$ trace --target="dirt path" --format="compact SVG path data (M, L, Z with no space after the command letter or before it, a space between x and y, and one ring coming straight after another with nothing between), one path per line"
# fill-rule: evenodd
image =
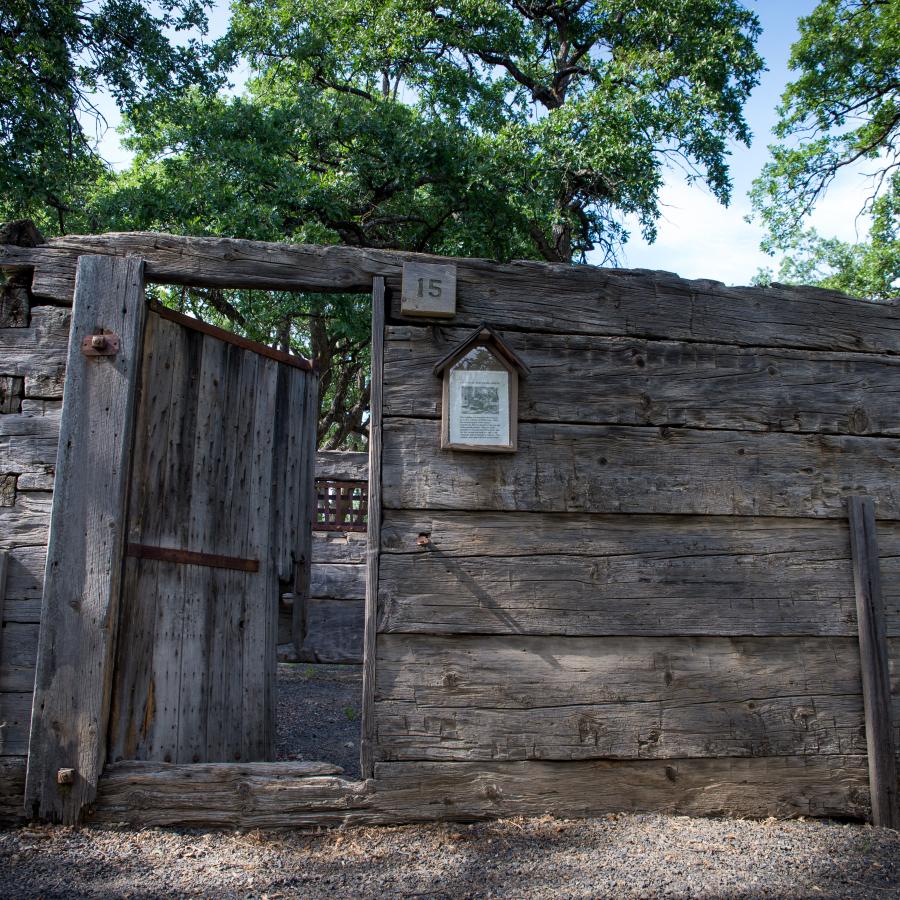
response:
M360 778L359 756L362 667L351 665L278 664L276 727L276 758L280 760L308 760L329 762L342 767L346 778L353 780Z
M900 833L860 826L813 821L802 822L706 820L650 815L621 815L589 820L522 819L472 825L437 825L337 830L319 833L210 833L153 829L144 830L36 828L0 831L0 898L140 897L282 898L291 897L379 898L386 897L465 898L598 898L662 897L747 898L754 897L881 898L900 897Z

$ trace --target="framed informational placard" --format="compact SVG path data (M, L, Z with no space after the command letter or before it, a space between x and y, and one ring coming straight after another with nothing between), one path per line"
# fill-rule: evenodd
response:
M510 373L504 369L499 371L487 371L451 369L449 379L448 408L449 443L475 446L510 446Z
M435 366L435 374L443 378L441 445L443 449L491 452L513 452L517 446L518 379L530 371L512 349L488 326L481 326Z

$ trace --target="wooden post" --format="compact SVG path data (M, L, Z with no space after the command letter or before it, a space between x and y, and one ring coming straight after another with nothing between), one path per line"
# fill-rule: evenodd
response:
M298 463L301 467L302 481L299 504L301 519L296 535L296 558L294 578L291 633L294 649L298 652L303 645L307 629L307 611L309 606L312 547L312 532L316 517L317 498L315 484L315 463L317 444L318 393L318 374L310 371L303 380L303 397L293 398L291 426L298 435L297 444L301 451L298 456ZM273 646L273 661L277 644L277 615L275 622L276 636Z
M898 807L896 761L892 735L891 700L884 607L882 596L874 505L870 497L852 496L848 498L852 558L857 611L868 761L873 823L877 826L900 828L900 811Z
M43 598L25 796L27 814L70 824L79 820L83 807L94 799L100 773L104 764L125 527L125 517L137 379L140 370L146 309L142 259L86 256L78 260ZM85 355L82 344L101 332L118 337L119 348L114 355Z
M7 574L8 568L8 551L0 550L0 652L2 652L2 631L4 619ZM2 662L2 656L0 656L0 662Z
M374 706L379 560L382 505L381 472L382 440L382 405L385 311L385 283L383 277L377 276L373 280L372 305L371 373L369 435L369 487L367 533L366 589L364 621L361 773L363 780L374 776Z

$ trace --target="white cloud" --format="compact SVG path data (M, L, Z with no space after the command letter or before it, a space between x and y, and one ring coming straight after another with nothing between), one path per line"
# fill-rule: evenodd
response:
M735 203L727 209L698 186L689 186L673 179L665 184L661 193L662 217L658 224L658 237L654 244L648 245L640 236L636 223L631 222L632 237L625 249L621 263L627 267L669 270L688 278L710 278L730 283L748 283L758 268L771 262L758 248L764 233L757 224L747 224L742 218L749 210L749 202Z
M669 270L688 278L710 278L730 284L748 284L760 267L777 268L777 261L758 249L765 233L758 221L749 223L744 220L751 208L745 191L735 191L732 206L724 207L699 185L689 186L673 173L661 191L662 217L658 224L658 239L650 246L641 238L636 222L629 222L632 236L624 251L621 263L627 267ZM853 242L866 239L869 221L857 215L872 187L866 175L874 168L871 163L842 173L829 188L806 224L823 235Z

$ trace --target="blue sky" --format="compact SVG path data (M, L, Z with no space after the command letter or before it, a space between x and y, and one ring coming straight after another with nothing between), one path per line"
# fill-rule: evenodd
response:
M744 222L751 209L747 195L752 182L768 159L767 147L774 139L775 110L790 75L788 64L790 48L797 36L797 18L813 10L817 0L747 0L746 5L757 12L763 29L758 48L768 67L744 111L754 137L750 148L734 144L730 165L733 183L732 203L727 208L718 203L705 188L697 184L688 187L680 173L674 169L668 173L662 195L663 208L656 241L649 246L640 236L636 224L631 223L632 237L625 248L621 264L628 267L669 270L690 278L712 278L731 284L748 284L761 265L775 267L775 262L758 249L764 233L758 223ZM856 217L866 195L865 163L838 176L808 222L822 234L852 241L866 238L866 222ZM130 156L119 145L115 129L119 119L109 98L101 98L100 106L111 125L99 142L102 155L118 168L127 164ZM228 22L228 0L220 0L210 17L210 34L214 37L224 33ZM237 72L238 89L247 73Z

